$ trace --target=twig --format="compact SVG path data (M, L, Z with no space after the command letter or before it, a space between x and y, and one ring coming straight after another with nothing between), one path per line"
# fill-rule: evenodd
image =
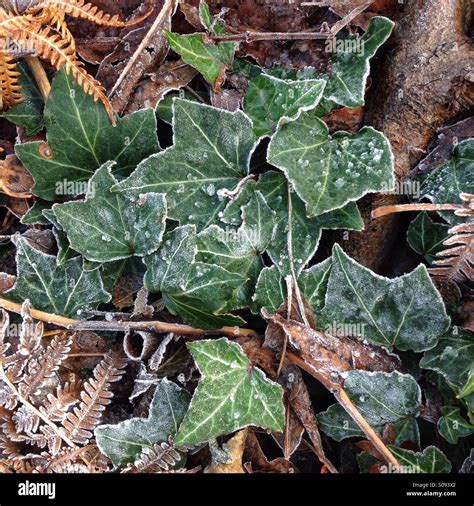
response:
M47 99L51 90L51 86L49 82L48 77L38 57L36 56L26 56L25 59L35 79L43 99L46 102Z
M326 378L303 360L296 355L288 351L286 355L289 360L310 374L323 384L335 397L341 405L357 424L374 446L384 457L390 463L397 469L399 468L399 463L378 435L368 423L350 399L344 389L340 385L336 386L332 383L329 383Z
M241 42L250 43L258 41L280 41L303 40L324 40L329 37L333 37L373 3L373 0L370 0L355 8L340 20L333 25L329 30L323 30L312 32L257 32L249 31L238 34L224 35L218 35L206 34L206 39L216 42ZM309 4L301 4L304 5L311 5Z
M156 32L161 26L169 12L175 8L176 4L176 0L165 0L163 7L140 44L132 56L123 70L109 94L110 99L130 72L131 69L141 54L145 49Z
M58 315L52 314L37 310L31 309L31 316L35 319L56 325L74 331L112 331L127 332L133 330L143 330L152 332L167 333L172 333L184 335L197 335L201 336L210 335L226 335L232 337L259 337L258 333L251 329L225 326L221 328L206 330L192 327L187 325L171 323L159 321L91 321L75 320ZM0 307L12 311L21 315L21 304L6 299L0 298Z
M466 208L466 205L460 204L438 204L418 203L413 204L408 204L392 205L382 206L373 210L371 214L372 218L377 218L396 213L402 212L417 211L443 211L441 210L455 211Z

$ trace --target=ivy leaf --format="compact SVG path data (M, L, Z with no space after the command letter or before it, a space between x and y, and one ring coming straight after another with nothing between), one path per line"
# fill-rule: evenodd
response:
M217 436L230 433L245 426L253 425L280 432L284 429L284 410L281 387L266 378L262 371L252 365L239 346L225 338L214 340L204 340L186 344L194 358L202 376L191 402L190 407L179 430L175 440L176 445L193 444L207 441Z
M271 135L277 127L286 122L294 120L304 111L310 110L317 106L322 96L326 82L322 79L317 79L294 81L279 79L268 75L262 74L251 81L244 99L244 111L251 118L255 134L259 137Z
M304 204L301 200L290 188L283 174L275 171L271 171L262 175L257 183L253 181L246 184L238 198L228 204L221 217L222 221L236 226L240 219L240 208L250 199L253 192L259 191L276 215L276 227L273 239L267 249L272 260L283 276L294 273L297 277L305 266L313 256L319 243L322 229L346 228L359 230L363 228L363 222L355 203L349 203L343 208L320 216L316 218L307 218Z
M178 221L183 225L188 223L195 224L200 230L217 221L218 214L223 210L225 203L219 190L234 188L242 178L248 174L250 157L256 144L256 138L253 133L251 123L247 116L240 111L233 113L205 105L181 99L174 99L174 145L163 152L153 156L142 162L129 178L116 186L116 191L126 191L135 196L147 192L166 193L169 218Z
M208 82L216 89L220 87L224 79L225 71L231 68L236 47L236 43L223 42L215 44L205 43L204 38L204 34L198 33L187 35L182 35L164 30L165 35L172 50L179 54L184 61L199 71Z
M175 229L164 237L163 244L157 252L144 258L144 262L147 267L147 271L144 278L144 286L152 292L162 292L168 309L175 314L179 314L187 323L204 328L216 328L215 319L210 315L224 312L232 303L239 306L236 295L237 290L248 280L245 276L237 272L232 272L214 263L206 263L197 259L197 234L194 226L186 225ZM242 323L241 319L231 318L233 324ZM224 324L228 324L228 318L224 318ZM218 322L223 322L223 314Z
M452 158L447 162L431 172L422 178L420 192L420 199L427 198L436 203L451 203L449 204L463 203L459 196L460 193L474 193L474 139L468 139L459 143L454 149ZM452 225L462 222L466 218L458 217L452 212L446 211L440 211L439 213L446 221Z
M286 299L287 295L287 290L283 278L278 270L275 266L264 268L261 272L256 286L255 297L255 302L259 308L265 308L274 313L283 303ZM319 312L323 306L329 275L331 268L331 258L313 266L309 269L302 271L298 279L299 287L306 300L311 306L314 312Z
M317 111L320 116L328 114L335 107L358 107L364 105L364 98L367 78L370 70L369 60L373 57L379 48L389 37L394 26L393 22L386 18L377 16L372 18L365 33L362 37L355 36L337 37L334 42L335 53L331 60L332 73L329 77L320 106Z
M24 127L27 135L32 136L41 131L44 127L43 112L44 102L35 82L28 69L26 63L17 63L17 69L20 73L19 80L21 87L21 92L23 96L23 102L2 113L1 116L13 123Z
M120 423L101 425L95 429L95 437L100 450L111 459L116 468L120 468L131 462L146 449L152 449L155 443L168 442L169 438L174 436L188 408L191 396L188 392L165 378L158 382L149 410L148 418L132 418Z
M41 252L33 248L26 239L19 237L14 239L17 249L17 277L15 286L4 294L7 298L20 302L29 299L33 308L60 315L75 317L80 317L85 309L95 309L98 304L107 302L112 298L104 289L100 274L97 270L91 271L84 270L80 256L69 260L59 267L55 257Z
M276 312L286 298L287 290L283 278L275 265L264 268L260 273L256 286L254 298L255 304L260 308L264 308L271 312Z
M23 216L20 221L22 224L31 225L48 225L49 221L43 214L43 210L49 210L51 207L51 203L38 200L33 203L33 204L29 209Z
M412 249L419 254L424 256L428 262L432 263L438 252L444 249L443 243L448 236L449 226L441 223L434 223L426 212L421 212L410 224L407 233L407 241Z
M459 394L468 380L474 359L474 340L471 333L467 331L460 331L454 326L447 334L441 337L437 346L426 352L420 362L420 367L427 369L433 370L442 375L456 394ZM470 410L474 412L474 392L463 397Z
M433 348L437 343L439 338L447 329L449 321L442 299L432 282L424 265L418 266L414 271L398 278L390 279L377 275L348 257L339 246L334 245L332 259L333 264L328 283L324 312L327 319L341 323L356 323L364 325L364 337L372 342L390 348L395 347L401 350L412 350L418 352Z
M384 135L370 127L365 127L356 133L338 132L331 137L325 123L310 113L303 113L296 121L283 125L271 139L268 151L268 162L282 170L300 198L306 203L307 215L313 217L338 208L358 199L368 193L390 188L394 185L393 172L393 155L388 141Z
M16 153L35 180L34 193L45 200L55 200L61 194L65 193L63 186L68 185L68 192L72 196L82 193L80 186L72 183L87 181L102 164L110 160L117 161L114 173L123 176L128 175L139 162L159 150L159 146L156 131L156 119L153 109L145 109L117 120L117 126L113 127L103 105L99 102L95 102L92 96L85 93L63 69L56 74L45 109L45 120L47 132L47 140L52 156L45 156L40 148L44 143L34 142L16 145Z
M433 446L430 446L424 449L423 452L415 452L394 446L389 445L389 449L397 459L401 465L405 466L406 472L413 473L449 473L451 470L451 464L441 450Z
M474 433L474 426L467 422L460 414L460 408L452 406L444 406L442 409L442 415L439 419L437 425L438 431L442 437L452 444L457 444L459 438L467 437Z
M94 175L88 182L88 192L84 201L55 204L52 209L62 228L68 236L72 248L79 252L89 260L97 262L105 262L126 258L133 255L142 256L151 254L158 249L165 229L166 213L165 195L152 193L142 194L137 202L131 202L125 195L118 193L111 193L110 188L118 182L112 175L112 169L116 162L106 162Z
M345 374L344 388L352 401L370 425L380 429L387 423L396 423L410 418L414 419L418 414L421 398L421 391L413 376L406 374L402 374L397 371L390 373L353 370ZM318 421L323 431L337 441L350 437L358 437L364 435L362 431L340 405L336 404L332 406L326 411L318 415Z

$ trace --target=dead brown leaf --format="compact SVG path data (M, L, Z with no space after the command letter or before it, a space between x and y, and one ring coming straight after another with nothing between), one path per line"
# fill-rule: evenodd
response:
M248 429L244 429L236 433L228 442L223 445L223 448L227 451L229 458L227 462L217 462L213 461L204 471L206 473L231 474L243 474L245 471L242 465L243 454L245 449L245 445L248 433Z

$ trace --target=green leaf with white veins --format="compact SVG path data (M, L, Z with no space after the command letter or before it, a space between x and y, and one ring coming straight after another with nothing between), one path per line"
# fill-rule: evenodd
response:
M153 109L145 109L116 120L117 126L113 127L103 105L99 102L95 102L92 96L84 92L65 71L61 70L55 76L45 110L45 120L47 132L47 141L53 154L49 159L39 152L42 142L34 142L16 145L16 153L35 180L34 194L46 200L54 200L62 193L61 186L65 182L74 189L73 195L83 193L80 185L75 186L71 183L87 181L102 164L110 160L117 161L113 174L127 176L138 163L160 149L156 133L156 119Z
M335 52L331 60L332 73L329 77L320 106L317 111L318 115L323 116L336 107L358 107L364 105L364 98L367 79L370 69L369 60L389 37L394 26L393 22L384 17L373 17L370 22L365 34L361 37L351 35L344 37L341 34L333 40L333 48ZM328 44L332 43L328 40Z
M384 135L370 127L365 127L356 133L338 132L331 137L325 123L310 113L303 113L296 121L283 125L272 138L268 150L268 162L282 170L300 198L306 203L307 214L310 218L341 207L349 202L357 200L368 193L390 188L394 185L393 170L393 155L388 141Z
M79 252L89 260L97 262L106 262L120 259L135 255L140 256L149 255L158 249L165 229L166 213L166 203L164 194L148 193L142 194L138 200L133 202L121 193L111 193L110 188L118 182L111 173L115 162L106 162L94 175L89 182L89 191L84 201L53 205L53 211L62 227L67 234L72 248Z
M195 224L199 230L218 221L218 215L226 205L220 190L235 188L239 181L248 174L250 158L257 142L249 118L240 111L233 113L198 103L180 99L174 99L174 145L163 152L153 156L141 163L130 177L116 186L114 190L127 192L136 196L145 192L167 193L168 218L178 221L183 225L188 223Z
M132 418L114 425L110 424L98 426L95 430L95 436L99 449L112 460L113 464L118 468L131 462L146 449L152 449L155 443L168 442L169 437L173 437L176 433L188 408L190 400L190 394L165 378L158 383L149 410L148 418Z
M390 279L377 275L348 257L339 246L334 245L332 257L333 265L329 278L324 311L324 318L341 323L355 323L363 325L363 337L374 343L390 348L395 347L400 350L412 350L418 352L429 349L436 345L438 339L447 329L449 321L442 299L432 282L424 265L420 265L413 271L398 278Z
M236 43L223 42L215 44L208 44L204 42L204 34L198 33L187 35L182 35L164 30L165 35L172 50L179 54L185 62L192 66L202 74L203 76L214 88L218 88L223 80L224 72L232 66L233 59L236 46Z
M197 341L187 345L196 362L202 376L191 402L190 407L179 430L175 440L176 445L200 443L249 425L253 425L280 432L284 429L284 406L282 400L282 390L279 385L267 379L261 370L253 366L239 346L225 338L220 339Z
M418 253L426 258L428 262L432 263L437 253L445 248L443 242L447 239L448 235L449 225L433 222L427 213L421 212L410 224L407 233L407 240L411 248Z
M421 182L420 195L420 199L427 198L436 203L448 203L453 204L460 203L464 203L459 196L460 193L474 193L474 139L469 139L459 143L454 149L453 157L447 162L426 175L420 177ZM451 225L465 221L466 218L456 216L453 212L447 211L440 211L440 215Z
M355 203L349 203L345 207L315 218L307 218L304 204L295 192L290 191L287 180L282 173L271 171L262 175L257 183L253 181L248 182L242 190L238 198L228 204L221 217L222 221L234 225L240 224L240 207L251 198L253 192L257 191L261 193L271 209L276 213L276 229L272 240L268 246L268 253L280 272L285 276L294 272L297 276L313 256L317 248L321 234L322 229L330 229L343 228L361 230L364 224Z
M108 302L112 297L104 290L99 270L85 271L82 264L82 257L77 257L70 260L58 267L55 257L43 253L33 248L26 239L19 237L13 239L17 248L17 276L15 286L4 294L9 299L21 302L29 298L32 306L36 309L64 316L80 317L84 309L95 309L98 304Z
M390 445L389 444L389 449L403 467L404 466L405 472L412 473L449 473L452 467L451 464L441 450L433 446L430 446L424 449L423 452L416 452Z
M312 110L319 102L322 96L326 81L313 79L294 81L287 81L263 74L251 81L244 99L244 110L252 121L255 134L260 137L271 135L278 126L286 122L294 120L304 111Z
M440 338L438 345L434 348L427 351L424 355L420 362L420 367L433 370L442 375L453 390L458 396L468 380L470 373L474 363L474 338L472 333L453 327L448 333ZM470 410L474 412L474 392L462 397L466 403Z
M344 388L351 400L370 425L377 428L381 428L387 423L395 423L409 418L414 419L418 414L421 401L421 391L416 381L411 375L402 374L397 371L391 373L379 372L371 372L360 370L353 370L344 374ZM340 405L336 404L332 406L325 412L318 414L318 420L322 430L338 442L347 437L363 436L362 432Z
M460 408L452 406L444 406L442 409L442 416L439 418L437 426L438 430L442 437L452 444L457 444L459 438L467 437L474 433L474 426L472 425L463 418L460 413Z
M187 225L175 229L164 237L163 244L157 252L144 258L144 262L147 267L147 271L144 278L145 287L152 292L162 291L167 308L175 314L179 314L189 324L205 328L216 327L212 315L221 313L232 304L238 308L241 304L237 297L237 292L247 280L246 273L232 272L221 266L213 263L206 263L197 258L198 249L195 226ZM242 323L239 319L233 319L232 324ZM219 327L228 322L222 321L222 314Z

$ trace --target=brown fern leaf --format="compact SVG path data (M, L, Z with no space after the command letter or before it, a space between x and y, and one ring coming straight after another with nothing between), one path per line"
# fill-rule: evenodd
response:
M21 311L22 321L19 339L18 350L19 354L25 357L34 357L42 350L41 343L44 327L42 322L35 323L31 315L29 300L22 303Z
M118 15L112 15L105 13L96 6L83 0L45 0L39 2L26 12L35 12L35 10L47 7L51 7L62 13L70 15L74 17L84 19L99 25L110 27L121 27L132 26L141 22L151 14L152 10L149 11L138 18L128 21L121 21Z
M30 43L35 49L39 57L46 60L58 70L64 66L68 74L72 74L78 83L83 88L85 92L93 96L95 101L100 100L103 104L113 124L116 124L114 113L111 105L100 82L87 73L83 67L83 63L77 60L75 49L70 40L66 40L62 38L61 34L56 33L49 27L45 27L40 29L34 28L15 33L17 38Z
M56 422L61 422L65 420L68 409L80 401L79 400L81 386L81 382L78 381L68 382L61 386L61 385L56 388L56 394L48 393L42 405L39 409L49 420Z
M155 443L152 449L147 449L143 451L133 464L126 467L122 472L125 473L135 473L139 472L156 473L169 470L173 466L177 464L181 458L180 453L171 445L165 442L160 443Z
M18 80L20 74L16 70L16 66L13 62L13 59L9 56L7 51L3 50L0 50L0 91L2 102L2 108L6 109L22 102L23 101L23 97L19 90L21 90Z
M469 281L474 280L474 222L467 222L455 226L448 230L450 237L442 243L449 247L438 253L437 258L433 264L435 266L429 269L430 274L436 279L441 280L457 287L460 295L459 287Z
M111 384L120 380L123 374L127 362L123 357L109 353L94 369L93 376L84 385L84 389L81 393L82 403L67 414L66 418L63 422L63 426L67 429L70 439L75 442L81 444L87 444L92 436L92 431L99 422L105 408L111 401L113 394L110 390Z
M37 359L33 359L28 362L27 372L19 386L19 390L22 396L27 399L40 393L42 388L50 379L58 369L61 363L66 359L72 344L72 339L70 335L61 334L53 338L49 345Z

